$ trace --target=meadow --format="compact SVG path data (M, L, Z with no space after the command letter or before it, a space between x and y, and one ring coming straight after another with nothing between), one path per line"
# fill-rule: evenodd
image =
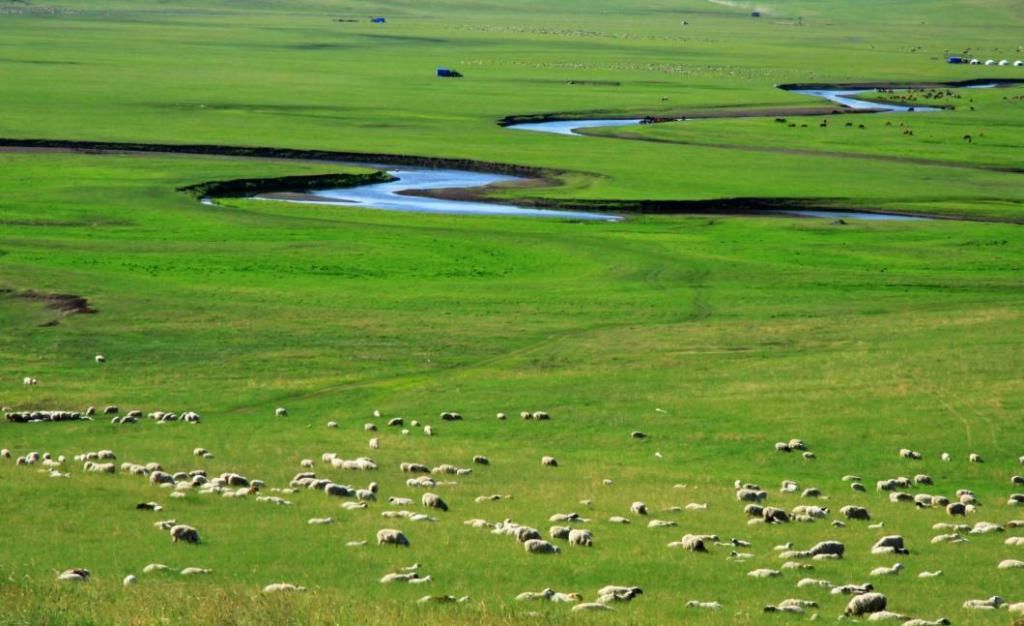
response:
M65 479L0 459L0 624L748 623L838 617L849 598L795 587L802 575L863 583L872 567L903 561L903 575L875 581L894 611L961 624L1009 624L1013 615L961 609L964 600L997 595L1021 603L1021 570L996 570L999 560L1024 557L1002 541L1017 529L955 545L931 545L932 524L951 520L941 508L921 510L873 491L874 480L927 472L937 484L909 491L945 494L972 488L983 505L966 522L1024 518L1006 502L1023 448L1024 240L1021 236L1020 88L962 91L945 113L872 116L790 118L796 128L765 118L690 121L561 137L503 130L496 121L513 114L673 115L732 108L786 109L819 103L773 87L785 82L938 81L1017 76L1021 69L947 66L943 53L969 48L981 56L1017 56L1022 9L1016 2L779 2L760 7L699 2L398 2L195 3L77 0L55 5L0 1L0 137L309 148L481 160L563 170L560 185L500 190L500 198L548 202L788 197L846 207L987 219L880 222L696 215L632 215L618 223L422 215L236 198L206 206L178 188L214 180L367 172L341 163L208 156L0 150L0 407L197 411L202 424L0 423L0 448L66 455L111 448L122 462L159 462L170 471L238 472L280 489L312 458L318 475L359 487L378 481L381 501L352 512L319 491L280 494L291 506L189 492L178 500L139 476L92 474L68 460ZM748 526L732 481L760 483L774 505L867 506L882 529L819 522ZM596 545L541 556L462 521L512 519L547 532L549 515L570 510L590 519ZM387 496L420 497L397 467L406 461L474 468L435 490L451 507L433 523L386 519ZM549 587L593 596L607 584L640 585L646 593L612 613L572 614L567 604L514 602L517 593ZM790 541L803 548L825 538L846 542L847 557L767 581L748 578L749 570L782 565L772 547ZM753 560L729 561L729 546L697 555L665 547L686 532L751 540ZM28 293L82 295L97 312L63 316ZM172 517L201 531L201 545L175 545L152 523ZM381 469L359 473L324 467L323 452L373 457ZM821 606L801 616L762 615L762 606L789 597L815 599ZM434 579L427 585L379 584L379 577L415 562ZM904 534L912 553L899 559L868 554L883 534ZM206 577L140 573L152 562L212 568ZM651 529L628 509L638 499L677 528ZM777 492L784 478L824 491L824 503ZM402 528L412 547L373 546L377 529ZM775 441L805 439L818 458L775 452ZM470 595L464 605L420 606L423 594ZM92 570L88 584L59 583L55 574L73 566ZM282 580L310 588L303 594L265 595L262 586ZM690 599L721 601L721 611L687 609ZM457 82L432 76L441 64L465 73ZM863 476L868 493L851 492L844 474ZM520 420L522 410L548 410L551 421ZM433 438L407 425L414 418L437 429ZM922 462L898 458L903 446L923 452ZM665 512L690 503L708 503L707 511ZM166 507L159 514L134 509L151 499ZM441 411L461 411L463 422L441 422ZM488 494L511 494L509 501L475 502ZM384 423L404 416L409 435ZM336 523L311 527L306 520L327 515ZM559 468L541 467L542 455L557 457Z

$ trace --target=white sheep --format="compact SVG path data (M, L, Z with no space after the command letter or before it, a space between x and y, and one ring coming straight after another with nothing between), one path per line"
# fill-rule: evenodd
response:
M534 554L556 554L560 552L560 549L556 546L542 539L530 539L523 542L524 548L526 552Z
M591 531L584 529L572 529L568 534L568 541L570 545L584 546L589 547L593 547L593 537Z
M889 567L878 567L873 569L870 574L872 577L892 575L896 575L905 567L900 563L896 563Z
M279 407L275 409L275 416L278 417L284 417L288 415L287 409L283 407Z
M439 509L443 511L448 511L449 507L440 496L429 492L422 495L421 500L422 505L429 508Z
M262 590L262 593L266 594L286 592L302 592L307 591L305 587L296 585L289 583L285 583L274 583L266 585Z
M410 543L407 537L400 530L392 529L382 529L377 532L376 536L378 545L392 545L409 547Z
M718 610L722 608L722 605L717 601L705 601L691 600L686 603L686 608L695 608L711 610Z
M857 616L884 611L887 605L887 598L882 594L874 592L870 592L854 596L849 602L845 611L845 615L850 616Z
M556 467L558 466L558 462L554 457L550 456L542 456L541 463L543 466Z
M642 502L638 501L632 503L630 507L631 512L636 515L648 515L648 508L646 504Z
M966 609L979 610L996 610L1007 602L1001 597L997 595L984 600L978 599L970 599L964 602L962 606Z
M196 544L200 543L200 536L197 530L193 527L182 524L176 524L169 529L169 533L173 543L183 542L187 543Z
M765 568L760 568L751 571L747 573L747 576L755 578L773 578L782 576L782 572L776 570Z

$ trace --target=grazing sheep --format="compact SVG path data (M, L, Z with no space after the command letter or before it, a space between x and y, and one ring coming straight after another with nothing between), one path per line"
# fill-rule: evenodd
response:
M951 626L951 621L947 618L943 617L935 620L928 620L917 618L911 619L903 622L903 626Z
M916 484L927 485L933 485L933 479L929 475L923 474L916 474L913 479Z
M852 505L841 507L840 512L848 519L869 521L871 517L869 512L866 508Z
M904 567L901 563L896 563L889 567L878 567L873 569L869 575L873 577L878 576L897 575Z
M539 592L529 592L529 591L518 594L515 598L516 601L526 601L549 600L554 596L555 592L553 589L547 588Z
M931 544L946 543L963 543L967 542L967 539L957 533L950 533L946 534L935 535L931 540Z
M948 515L953 516L966 516L966 505L959 502L954 502L946 505L946 511Z
M1024 561L1019 560L1015 559L1005 559L1007 560L1000 561L997 567L997 569L1003 570L1008 569L1015 569L1024 568Z
M646 504L642 502L638 501L632 503L630 507L630 511L635 515L648 515L648 508Z
M203 575L212 573L212 569L197 567L185 567L180 572L181 575L186 576Z
M660 528L673 527L677 526L677 522L670 520L665 520L653 519L648 522L648 528Z
M902 554L909 554L909 550L905 548L903 536L898 535L889 535L881 538L871 547L871 554L889 554L893 553Z
M781 484L780 491L782 493L793 493L799 490L799 487L797 483L791 480L783 480Z
M782 576L781 571L764 568L760 568L751 571L747 573L747 576L758 578L773 578Z
M887 598L883 594L872 592L854 596L849 602L845 611L845 615L850 616L857 616L884 611L887 605Z
M376 432L378 429L376 425L372 423L368 423L364 424L364 431L367 432Z
M934 578L939 577L943 575L943 570L936 570L934 571L923 571L918 574L918 578Z
M762 512L762 517L765 522L770 524L777 523L787 523L791 520L789 514L784 510L774 507L765 507Z
M982 463L984 462L982 458L979 454L973 453L972 452L969 456L969 462L972 463Z
M691 600L686 603L686 608L695 608L713 610L718 610L722 608L722 605L716 601L705 601Z
M597 594L599 603L605 603L614 601L623 602L628 602L638 596L643 594L642 588L634 586L630 587L614 585L609 585L600 589Z
M812 460L817 459L816 453L808 451L802 453L802 457L806 460Z
M973 535L978 535L987 534L995 532L1004 532L1005 528L1002 526L994 523L982 521L983 522L977 522L968 532Z
M997 595L984 600L978 599L970 599L964 602L962 606L966 609L981 610L996 610L1007 602L1001 597Z
M400 417L396 417L387 421L387 426L392 427L399 427L404 426L404 419Z
M768 495L766 491L756 489L742 488L736 491L737 500L744 502L761 502L767 499Z
M549 530L549 536L554 539L562 539L567 540L572 529L568 527L560 526L552 526Z
M72 582L87 582L91 576L91 572L87 569L83 568L72 568L63 571L58 574L57 578L59 581Z
M593 537L591 531L584 529L572 529L569 533L567 538L570 545L584 546L589 547L593 547Z
M496 414L496 419L500 421L503 421L507 419L507 415L502 412L500 412Z
M338 422L336 421L328 421L326 425L329 428L335 429L338 428Z
M429 508L439 509L443 511L448 511L449 507L440 496L429 492L422 495L421 500L422 505Z
M862 483L858 482L854 482L850 484L851 490L859 492L866 492L866 487Z
M818 543L811 547L807 552L810 556L815 557L829 555L841 558L845 552L845 545L839 541L831 540L826 540Z
M1024 546L1024 537L1008 537L1004 542L1005 545L1014 546Z
M480 455L475 455L472 460L474 464L483 465L490 465L490 461L488 457Z
M822 492L817 488L807 488L802 492L801 497L806 498L818 498L822 497Z
M582 603L574 606L571 610L573 612L598 611L611 611L615 610L611 607L601 603Z
M920 452L918 452L905 448L901 449L899 453L900 457L913 460L921 460L923 457Z
M278 417L284 417L288 415L287 409L283 407L279 407L275 409L275 416Z
M533 540L541 540L542 538L540 532L536 529L524 526L516 526L512 532L518 542L523 543Z
M778 442L774 444L775 451L780 452L787 453L792 452L792 448L785 442Z
M621 516L611 516L608 521L611 523L624 524L630 524L631 522L629 519Z
M543 466L556 467L558 466L558 462L554 457L548 456L542 456L541 463Z
M430 595L419 598L416 602L419 604L426 604L435 603L439 604L458 603L465 603L469 602L470 598L469 596L464 596L458 597L451 595L438 596Z
M310 525L325 525L330 524L334 521L332 517L327 517L323 518L310 518L307 523Z
M409 547L410 543L408 539L400 530L390 529L382 529L377 532L376 536L378 545L392 545Z
M192 544L196 544L200 543L200 536L197 530L193 527L182 524L178 524L173 526L168 530L173 543L183 542Z
M830 589L834 587L833 583L825 579L803 578L797 582L797 588L815 587L826 588Z
M126 587L136 584L138 578L134 575L128 574L130 575L125 576L122 581L122 585Z
M266 585L262 590L262 593L266 594L286 592L302 592L306 591L306 587L296 585L289 583L274 583Z
M948 452L945 452L941 453L940 457L943 462L950 462L951 460L951 456Z
M691 502L686 505L685 508L686 511L695 512L708 510L708 503L695 503Z
M555 554L560 552L560 549L556 546L544 540L538 538L526 540L523 544L525 551L532 554Z

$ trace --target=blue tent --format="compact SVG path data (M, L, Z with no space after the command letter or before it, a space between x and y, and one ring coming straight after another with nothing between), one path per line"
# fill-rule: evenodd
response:
M372 17L371 20L372 23L386 23L386 18L384 17Z
M455 78L462 77L462 74L457 71L448 68L440 67L436 70L437 77L453 77Z

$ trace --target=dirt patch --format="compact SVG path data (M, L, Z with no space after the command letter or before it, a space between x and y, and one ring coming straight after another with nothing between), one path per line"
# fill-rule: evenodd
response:
M46 309L55 311L59 313L59 317L50 320L39 325L45 327L58 325L61 318L77 314L96 314L98 310L90 306L86 298L78 295L71 294L45 293L32 290L18 291L11 289L0 289L0 296L38 302Z

